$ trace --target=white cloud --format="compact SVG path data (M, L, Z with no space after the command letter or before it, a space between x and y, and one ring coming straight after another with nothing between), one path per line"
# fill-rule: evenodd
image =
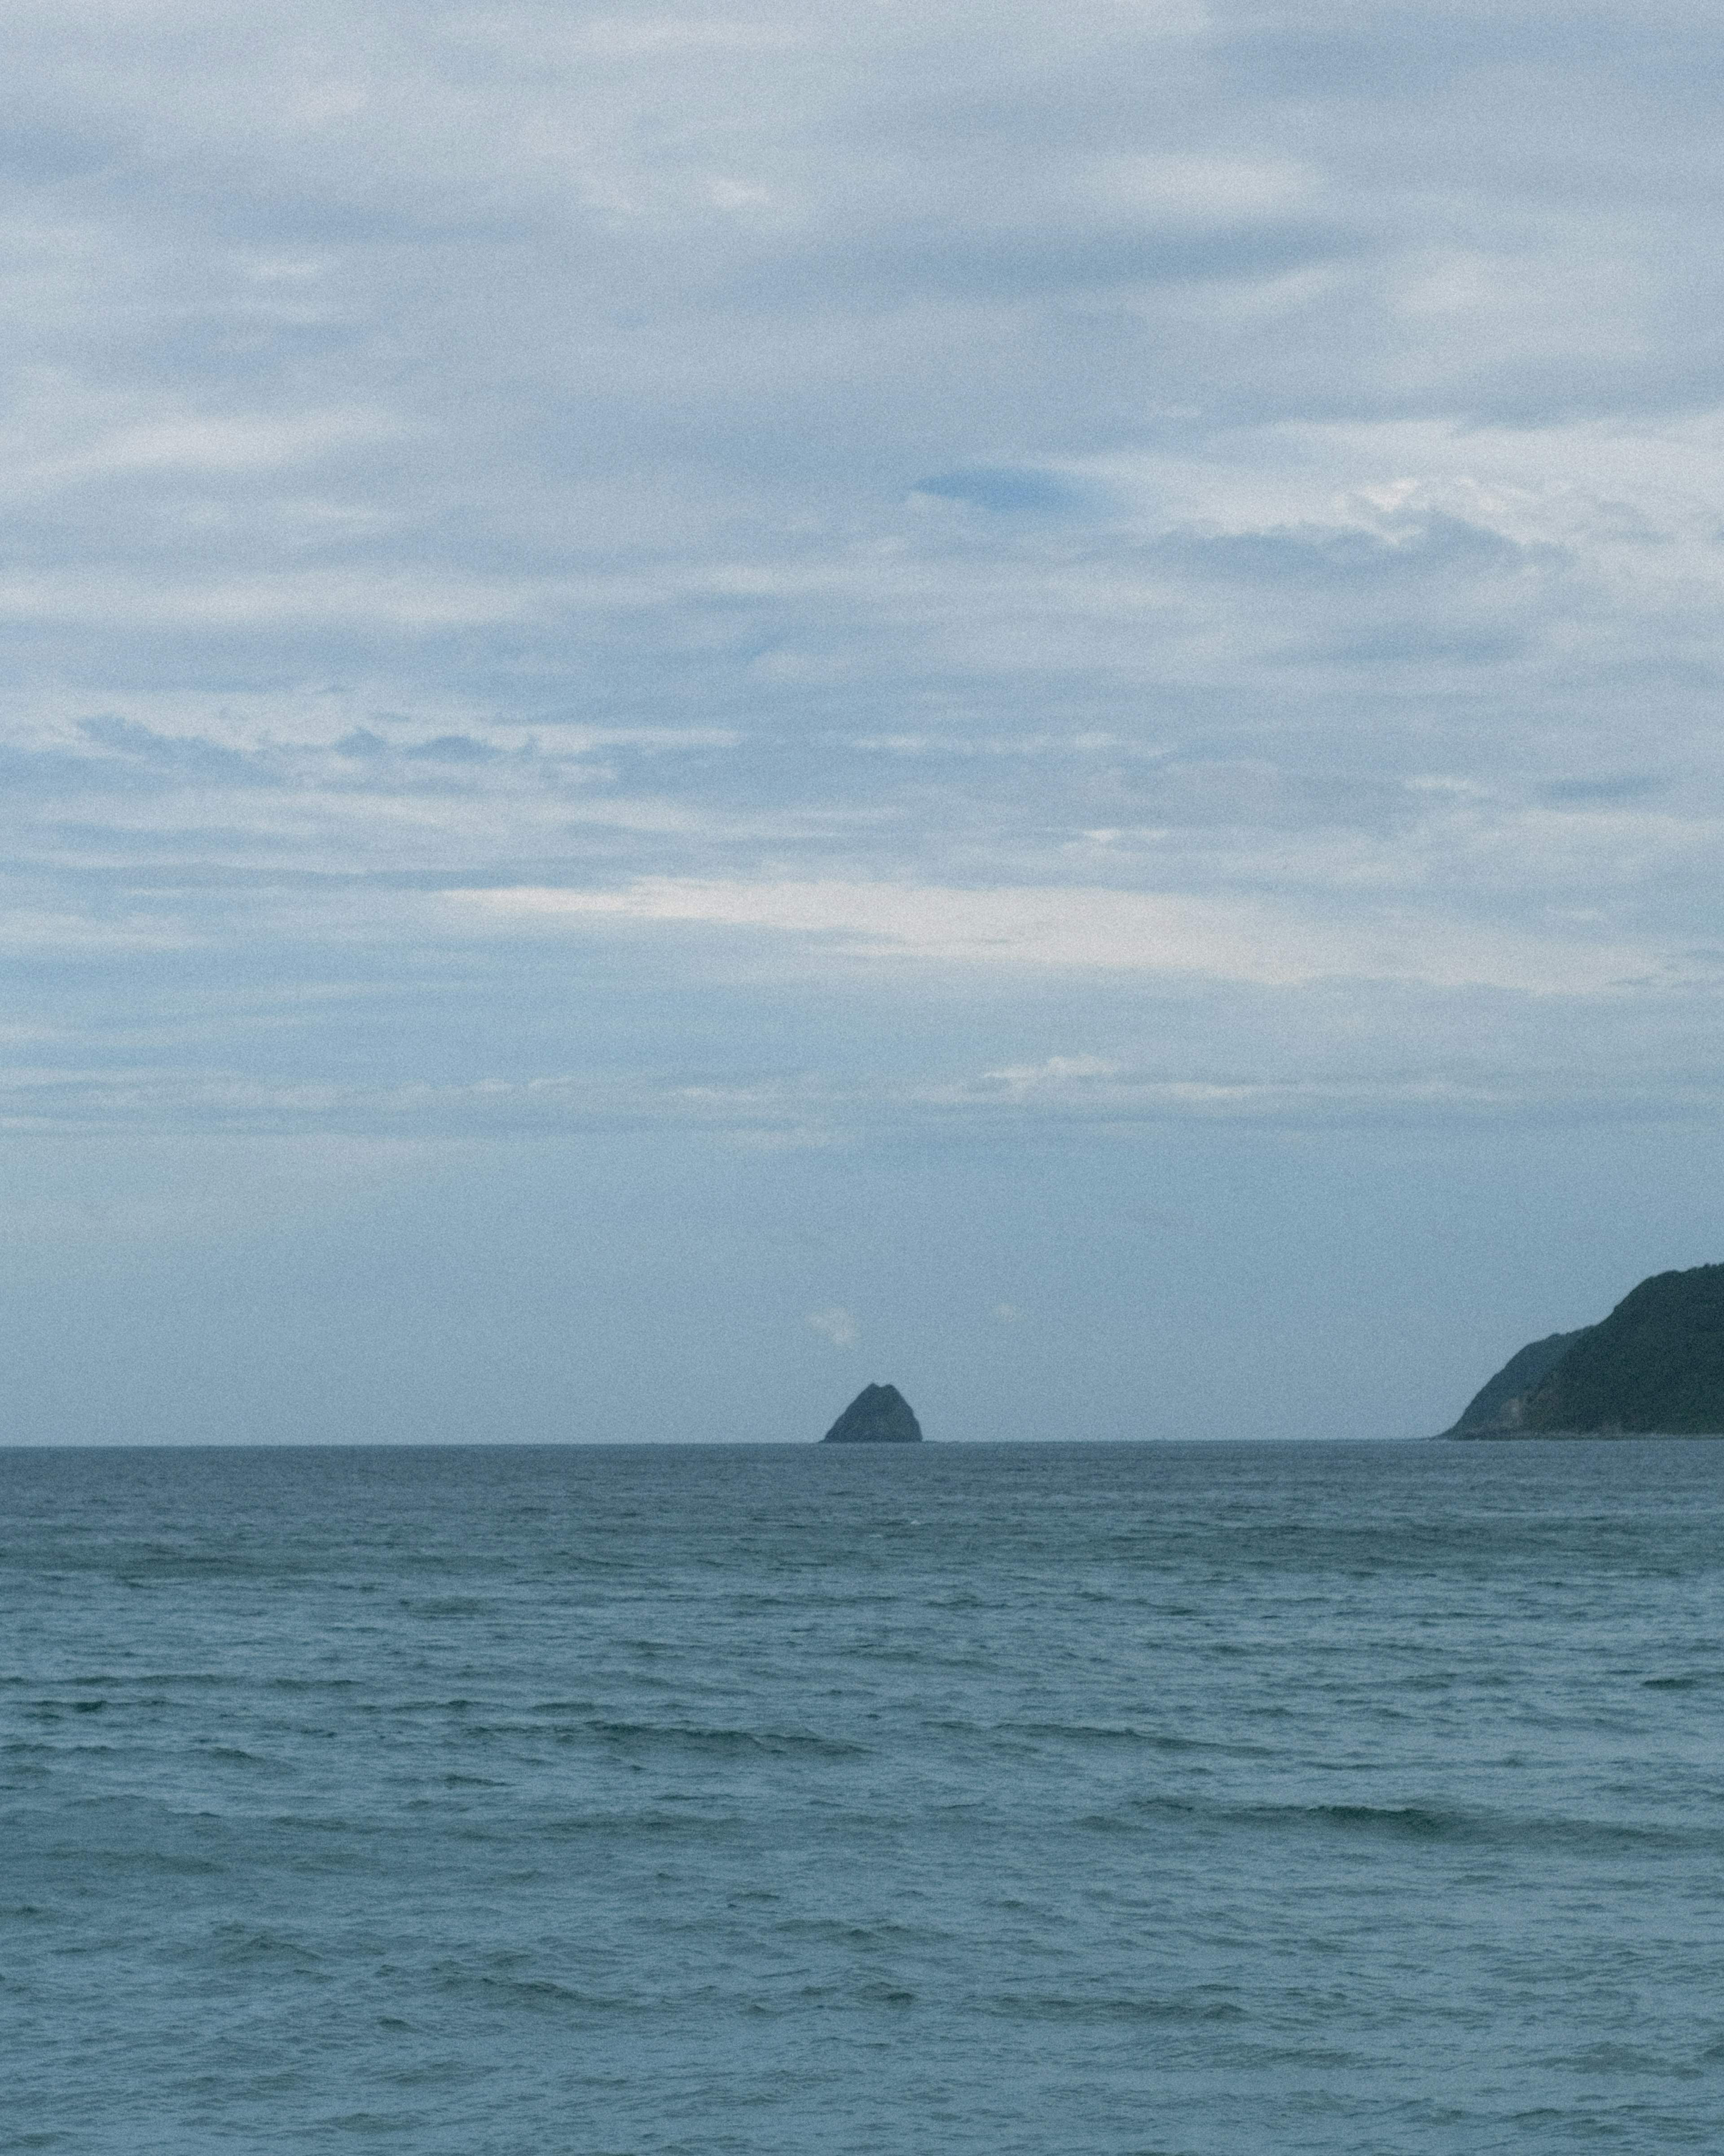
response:
M1264 162L1207 156L1139 154L1107 160L1089 168L1092 185L1099 200L1161 218L1200 226L1286 211L1309 197L1312 187L1311 173L1294 162Z
M850 1311L840 1306L832 1306L808 1314L806 1322L808 1327L825 1337L838 1348L848 1348L856 1344L859 1336L856 1322Z
M1537 935L1438 918L1400 908L1372 909L1363 920L1338 919L1308 905L1256 898L1208 898L1123 890L1052 886L965 890L931 885L788 881L736 884L649 877L617 891L526 887L452 892L449 901L494 924L682 923L818 940L836 955L872 960L898 958L972 967L1138 973L1286 988L1339 977L1423 983L1437 988L1496 987L1536 993L1595 993L1679 967L1675 958L1654 944L1584 933Z
M1013 1065L983 1073L983 1082L999 1084L1019 1097L1046 1087L1066 1087L1088 1081L1116 1079L1123 1068L1117 1060L1093 1056L1054 1056L1033 1065Z
M287 415L177 415L146 421L105 435L60 459L23 469L29 478L82 481L108 474L239 473L301 464L396 437L402 430L386 413L364 411L312 412Z

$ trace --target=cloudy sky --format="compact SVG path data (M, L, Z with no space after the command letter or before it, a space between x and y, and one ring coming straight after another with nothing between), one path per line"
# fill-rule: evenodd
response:
M3 120L4 946L0 1432L19 1441L808 1438L868 1379L895 1380L944 1437L1408 1436L1439 1426L1522 1340L1598 1317L1646 1271L1721 1258L1724 265L1718 247L1724 18L1692 0L859 0L843 9L762 0L12 0Z

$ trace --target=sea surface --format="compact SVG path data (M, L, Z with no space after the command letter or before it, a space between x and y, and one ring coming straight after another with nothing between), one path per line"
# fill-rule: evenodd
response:
M1724 2145L1724 1441L1455 1444L0 1452L0 2148L131 2156L401 2151L417 2156L1150 2156L1716 2149Z

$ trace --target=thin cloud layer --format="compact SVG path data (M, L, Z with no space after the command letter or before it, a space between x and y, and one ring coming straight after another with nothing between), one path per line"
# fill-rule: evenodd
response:
M1403 1114L1697 1112L1723 941L1713 868L1724 802L1714 717L1724 571L1714 79L1724 30L1698 6L1019 4L868 8L309 5L270 17L218 0L25 1L13 13L0 247L18 320L0 444L0 618L8 634L3 947L30 966L13 1103L180 1128L241 1113L489 1128L484 1086L579 1094L584 1115L706 1117L697 1101L818 1096L820 1130L874 1131L993 1070L1088 1057L1120 1068L1113 1112L1392 1099ZM979 1032L930 1001L882 1038L880 971L915 963L988 1006ZM1013 969L1062 979L1060 1043L1050 1045ZM721 1006L776 996L775 1050ZM437 1014L403 1034L398 983L412 977ZM1173 1002L1151 1022L1112 974Z

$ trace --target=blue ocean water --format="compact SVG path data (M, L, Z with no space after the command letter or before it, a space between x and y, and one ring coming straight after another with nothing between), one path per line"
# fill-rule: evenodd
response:
M0 1452L0 2148L136 2156L398 2149L418 2156L803 2155L1034 2156L1716 2149L1724 2133L1724 1443L1631 1441L1408 1445Z

